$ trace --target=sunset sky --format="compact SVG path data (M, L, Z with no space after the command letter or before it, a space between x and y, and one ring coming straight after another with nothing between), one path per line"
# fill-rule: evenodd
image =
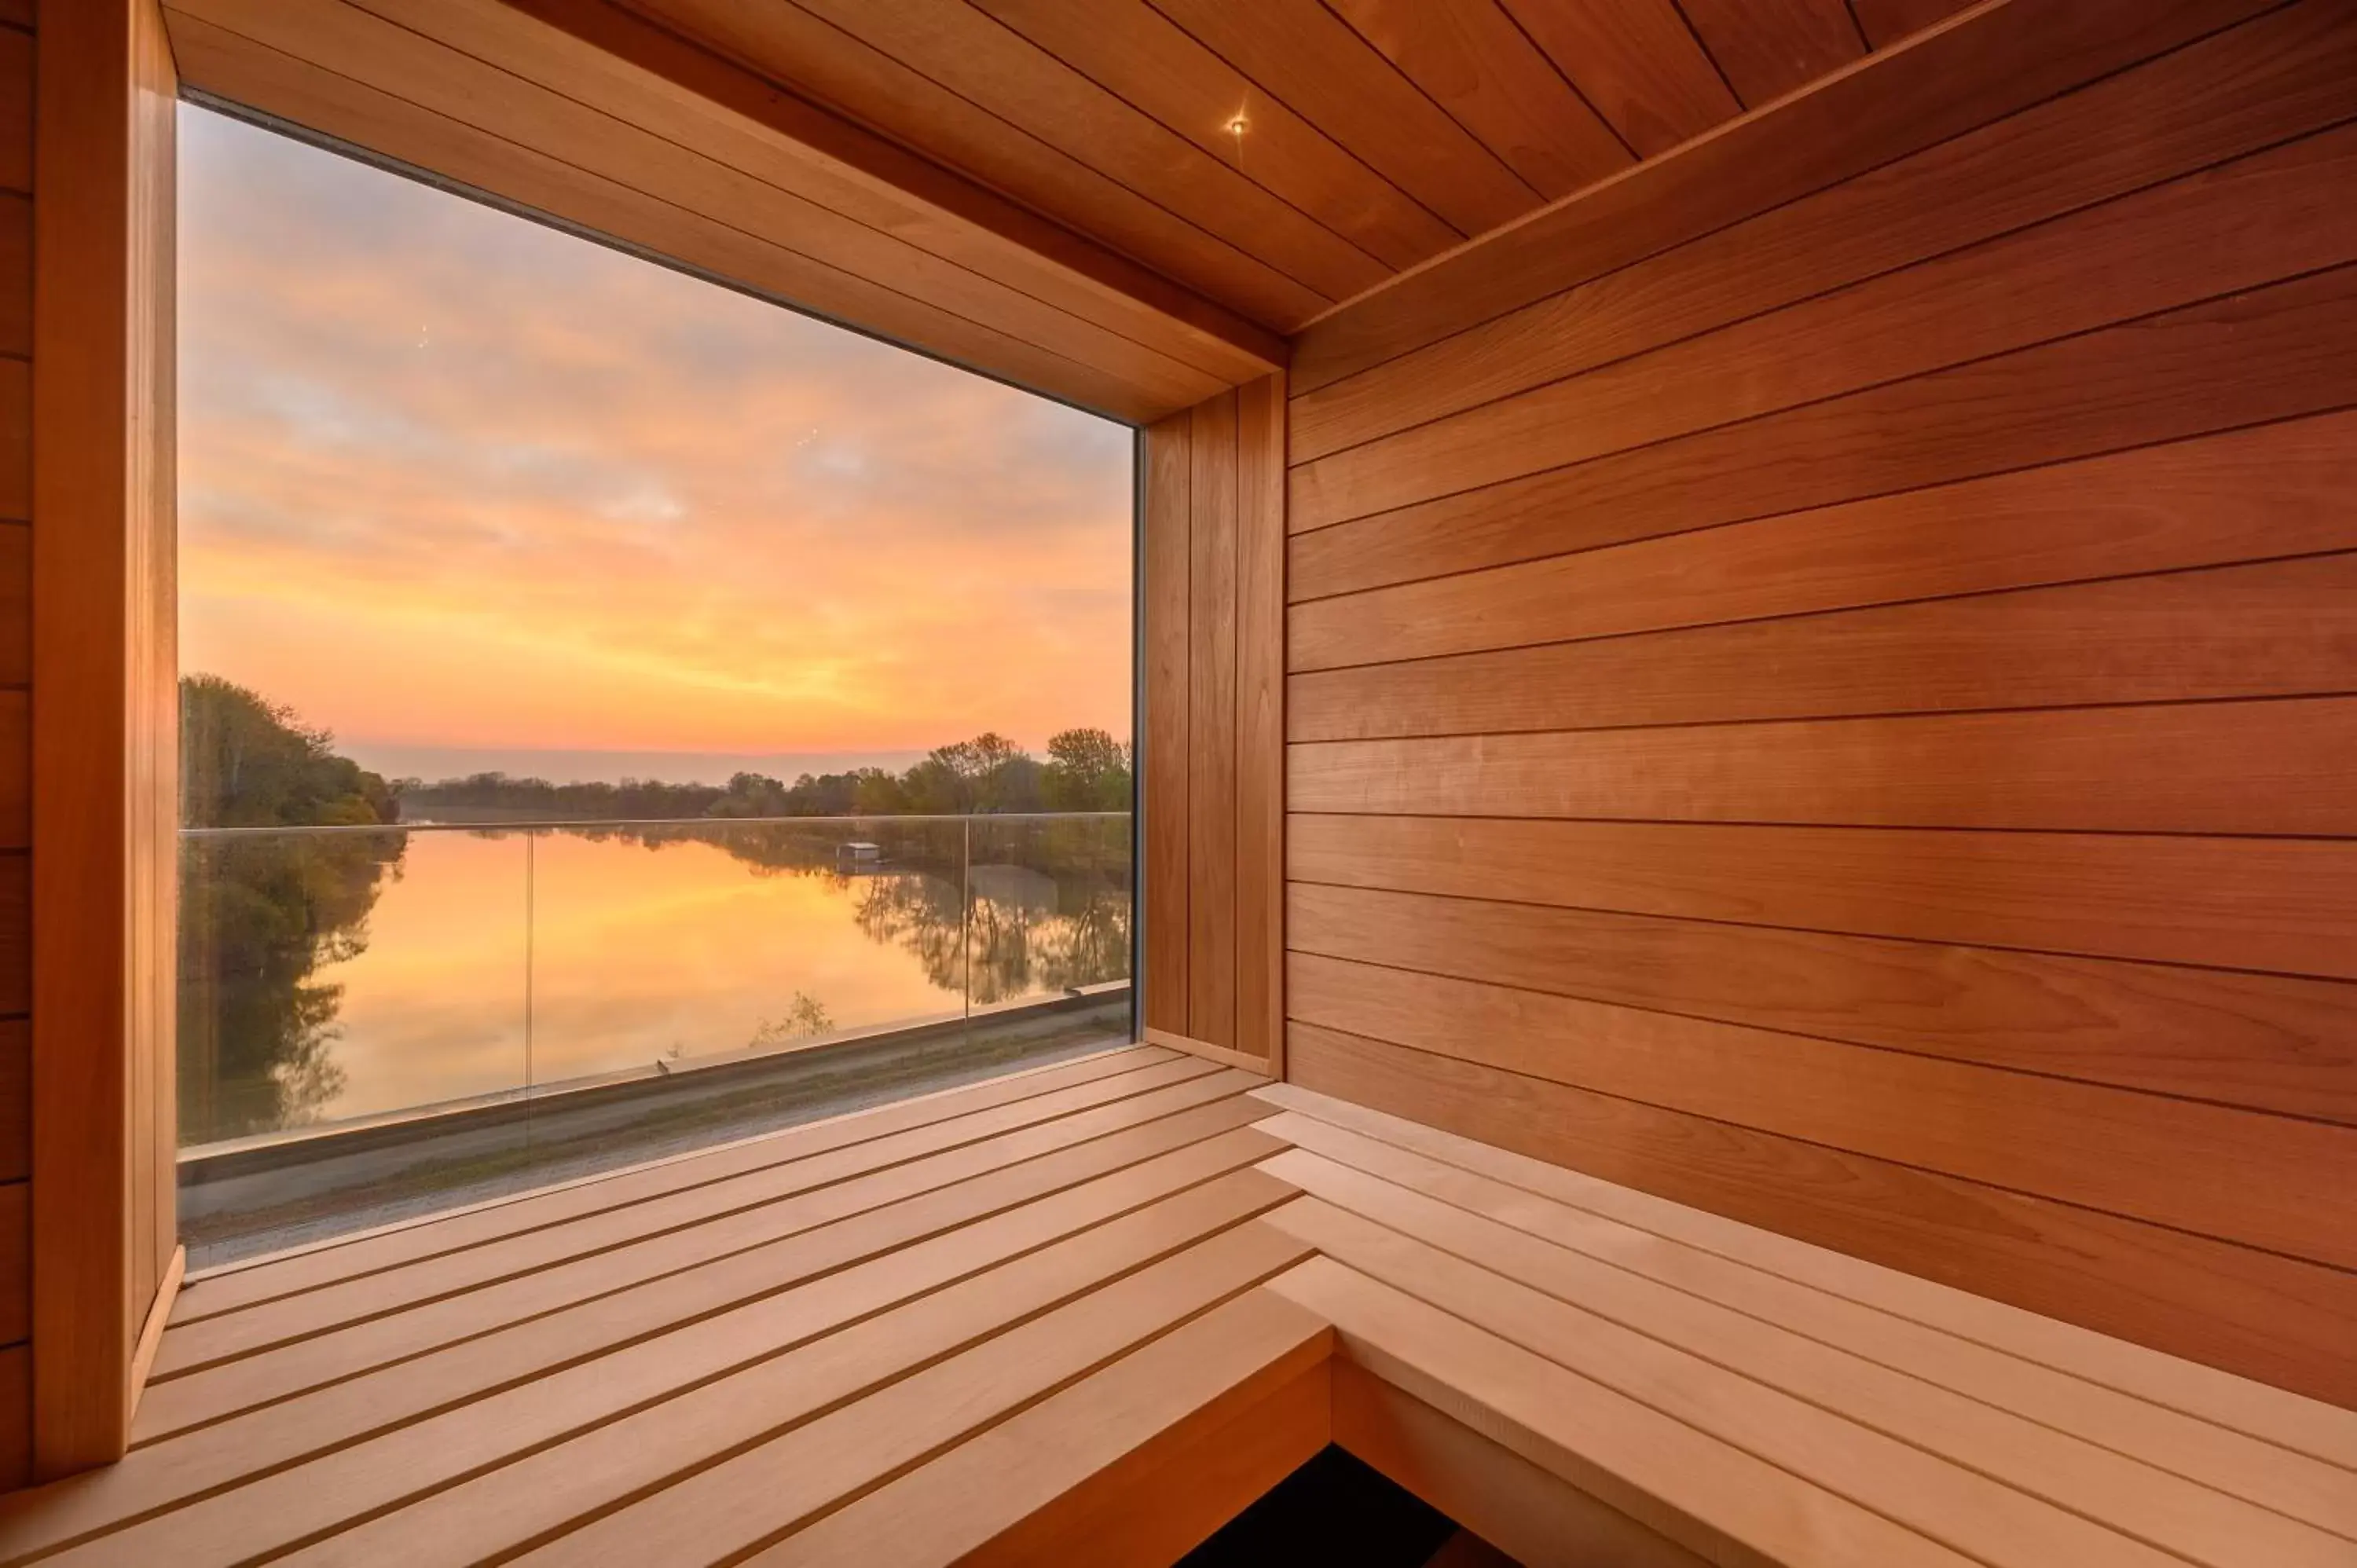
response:
M1130 733L1131 433L1123 427L192 107L182 109L180 542L182 670L226 675L336 731L341 749L395 774L485 767L592 778L624 766L569 753L630 754L628 771L685 779L758 754L881 762L993 727L1032 747L1073 724Z

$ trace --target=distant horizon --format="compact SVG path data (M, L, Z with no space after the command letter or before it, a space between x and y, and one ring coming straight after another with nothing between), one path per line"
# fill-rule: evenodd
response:
M925 749L862 751L710 752L682 750L534 747L464 747L343 740L339 736L334 750L388 779L416 779L429 785L492 771L518 779L539 779L554 784L619 783L627 779L676 784L724 785L737 772L762 774L790 783L802 773L821 775L873 767L900 773L925 757Z

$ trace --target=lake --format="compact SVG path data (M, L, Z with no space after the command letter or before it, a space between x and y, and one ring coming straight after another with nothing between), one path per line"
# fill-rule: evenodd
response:
M1127 816L780 822L189 834L182 854L180 1100L183 1144L204 1144L743 1052L820 1045L851 1032L941 1020L1128 978L1131 916L1130 831Z

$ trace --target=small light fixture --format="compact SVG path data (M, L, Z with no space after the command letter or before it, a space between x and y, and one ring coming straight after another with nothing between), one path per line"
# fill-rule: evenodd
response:
M1240 108L1222 127L1237 141L1240 148L1243 138L1249 128L1249 121L1245 109Z

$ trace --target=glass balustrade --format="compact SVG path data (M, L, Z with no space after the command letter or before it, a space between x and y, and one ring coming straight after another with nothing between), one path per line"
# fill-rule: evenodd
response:
M409 824L391 827L185 830L182 841L178 1047L183 1225L194 1264L382 1222L1092 1050L1129 1039L1134 882L1129 813Z

